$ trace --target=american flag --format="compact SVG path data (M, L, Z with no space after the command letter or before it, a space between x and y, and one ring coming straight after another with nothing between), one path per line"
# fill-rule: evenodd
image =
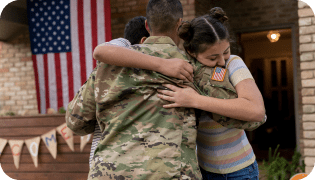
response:
M217 81L223 81L226 73L226 69L219 67L215 67L215 70L214 71L211 79Z
M35 74L35 78L37 94L38 108L40 113L46 113L47 108L52 108L57 110L61 107L66 108L68 104L73 98L75 94L86 80L96 65L95 61L92 54L95 47L99 44L111 40L110 0L27 0L27 7L29 24L29 28L33 62Z

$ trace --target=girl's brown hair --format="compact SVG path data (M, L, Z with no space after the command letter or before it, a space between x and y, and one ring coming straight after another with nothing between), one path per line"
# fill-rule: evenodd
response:
M208 45L212 45L217 42L221 40L230 40L230 35L228 29L228 23L227 25L228 18L222 8L216 7L211 9L207 15L201 16L194 19L190 22L183 22L179 28L178 33L179 37L185 41L183 45L185 49L189 54L193 54L197 55L205 51Z

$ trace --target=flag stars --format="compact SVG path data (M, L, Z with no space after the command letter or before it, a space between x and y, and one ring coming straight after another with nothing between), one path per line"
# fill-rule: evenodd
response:
M70 31L70 7L67 1L63 0L53 0L47 1L35 0L30 0L30 8L29 10L31 23L30 28L33 31L31 37L31 42L34 43L33 49L33 53L38 54L43 53L56 52L60 51L63 52L71 50Z

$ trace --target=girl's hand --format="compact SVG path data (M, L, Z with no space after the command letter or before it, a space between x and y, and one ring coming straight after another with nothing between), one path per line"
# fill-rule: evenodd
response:
M188 62L178 58L173 58L175 59L164 59L162 60L166 63L161 64L158 72L168 76L177 78L188 81L193 82L193 69L192 65L188 63Z
M159 94L157 96L162 99L165 100L169 101L174 102L174 103L166 105L163 105L164 108L166 108L183 107L194 108L194 100L196 96L200 96L199 95L195 90L190 87L184 86L186 87L180 88L173 85L167 84L162 85L164 86L172 90L173 91L166 90L162 90L158 89Z

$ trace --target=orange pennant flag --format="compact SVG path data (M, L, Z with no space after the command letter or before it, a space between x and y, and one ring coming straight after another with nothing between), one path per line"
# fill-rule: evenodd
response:
M67 126L65 122L64 124L63 124L56 128L58 132L59 133L60 133L63 138L66 142L71 150L74 151L73 133Z
M15 166L18 170L19 167L19 164L21 152L24 141L25 140L9 140L8 142L11 148L12 153L14 161Z
M40 140L40 137L38 137L34 138L25 140L25 143L30 153L35 166L36 167L38 167L38 152Z
M49 151L53 157L55 159L56 159L57 153L57 145L56 134L56 130L54 129L45 134L41 136L41 137Z

